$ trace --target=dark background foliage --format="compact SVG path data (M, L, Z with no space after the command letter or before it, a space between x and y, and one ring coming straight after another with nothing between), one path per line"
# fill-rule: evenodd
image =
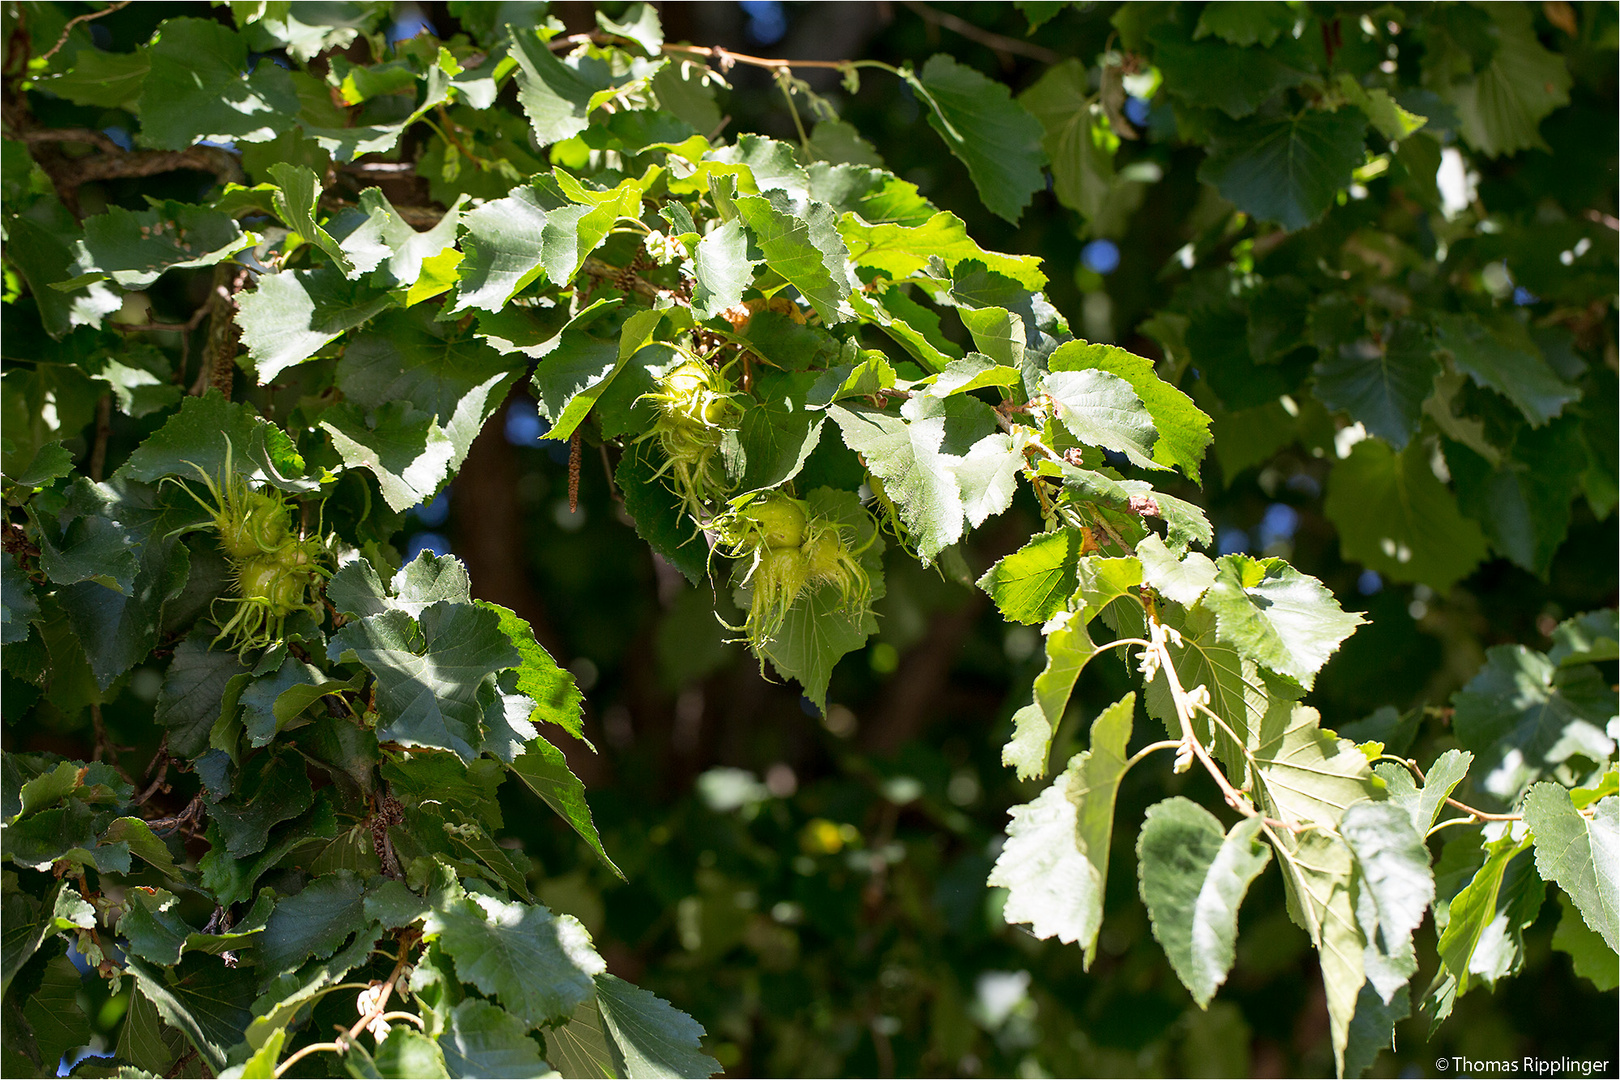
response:
M394 542L407 555L426 546L466 561L476 594L517 610L586 691L586 733L600 753L569 753L588 789L606 847L630 880L615 880L565 826L506 784L506 841L533 857L538 897L588 925L611 970L670 999L707 1026L709 1051L734 1075L1320 1075L1332 1071L1325 1003L1306 934L1287 920L1278 875L1263 878L1243 908L1237 966L1211 1010L1197 1010L1153 941L1136 891L1132 834L1117 835L1099 960L1084 974L1078 950L1004 925L986 879L1010 807L1035 795L998 761L1012 714L1042 661L1035 631L1004 624L981 593L904 558L891 558L876 638L836 668L825 714L762 672L711 614L714 598L655 561L631 528L602 466L587 456L578 511L567 509L567 446L541 441L533 402L520 391L479 439L449 493L400 519ZM1310 700L1333 728L1385 707L1433 707L1412 754L1423 761L1450 744L1444 705L1498 643L1545 648L1560 618L1616 602L1616 529L1580 501L1545 579L1498 557L1479 565L1448 594L1389 581L1343 557L1322 494L1335 453L1332 425L1259 435L1219 426L1202 488L1178 492L1207 506L1222 551L1282 554L1370 620L1327 665ZM1052 300L1081 334L1159 357L1162 347L1139 323L1207 282L1172 257L1190 242L1225 255L1252 233L1210 238L1197 149L1132 143L1121 152L1161 170L1134 213L1099 229L1040 193L1016 227L985 211L960 163L945 154L906 87L874 76L850 96L832 73L805 75L882 154L888 167L963 220L985 248L1043 256ZM1032 34L1020 9L1000 2L941 5L977 31L964 37L920 4L747 2L663 5L666 37L779 58L914 61L944 51L1021 92L1046 69L1044 61L985 44L987 31L1063 56L1094 57L1114 36L1111 4L1068 7ZM1569 957L1549 947L1561 908L1550 900L1527 937L1522 974L1466 996L1433 1039L1423 1018L1407 1020L1373 1075L1429 1075L1438 1056L1614 1058L1616 1000L1573 974ZM1479 163L1481 197L1497 212L1529 214L1543 198L1615 214L1614 5L1583 6L1583 41L1565 45L1576 77L1570 104L1542 125L1550 149ZM768 75L735 68L726 130L793 138L792 120ZM101 717L127 765L143 764L155 747L147 719L158 679L137 673ZM1165 759L1130 774L1117 820L1134 823L1151 800L1181 791L1211 806L1220 800L1203 776L1172 777ZM1097 663L1086 670L1056 748L1061 762L1089 717L1132 686L1120 664ZM1011 512L968 540L963 554L975 576L1040 526L1037 508L1022 495ZM158 20L180 14L229 19L205 4L137 4L93 24L115 50L144 41ZM209 181L177 173L86 187L85 201L138 207L142 196L196 198ZM90 756L93 731L63 724L5 729L8 747ZM1614 310L1604 307L1586 355L1595 379L1614 396ZM445 3L399 8L448 38L459 26ZM108 454L114 465L146 432L120 418ZM594 27L592 4L558 3L552 11L577 31ZM426 181L406 179L388 194L398 205L430 202ZM1378 4L1308 5L1346 20L1383 10ZM158 316L191 310L192 299L153 294ZM1307 416L1325 413L1304 381L1290 388ZM114 1037L121 1007L111 1000L97 1021ZM1418 953L1433 960L1433 923L1424 923ZM7 722L23 703L7 676Z

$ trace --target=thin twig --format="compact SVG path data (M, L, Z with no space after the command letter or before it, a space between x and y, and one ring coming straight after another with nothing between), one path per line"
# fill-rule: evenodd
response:
M902 0L903 6L912 10L925 21L952 31L957 34L983 45L997 53L1021 55L1048 64L1056 64L1061 58L1053 51L1032 43L994 33L976 26L950 13L939 11L917 0Z
M93 481L98 483L103 480L108 443L111 433L111 418L112 396L110 392L101 396L97 403L94 440L87 466L88 474Z
M99 18L128 6L134 0L118 0L108 7L100 11L83 14L68 21L64 26L60 39L51 49L37 59L41 61L47 61L65 46L73 30L77 25Z
M582 460L582 439L580 431L576 428L570 438L570 447L568 489L569 510L571 514L577 512Z

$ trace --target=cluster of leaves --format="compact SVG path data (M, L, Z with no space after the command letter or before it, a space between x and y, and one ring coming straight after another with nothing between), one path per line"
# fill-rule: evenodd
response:
M1241 820L1231 827L1185 797L1151 806L1137 833L1138 870L1154 932L1196 1002L1206 1006L1231 967L1242 895L1276 853L1292 915L1319 950L1339 1071L1360 1072L1410 1008L1414 930L1434 906L1443 966L1426 1000L1437 1023L1471 984L1508 974L1549 879L1571 899L1561 943L1598 979L1613 967L1613 866L1592 855L1616 844L1614 696L1595 666L1615 659L1613 612L1571 620L1549 655L1504 646L1454 702L1458 749L1420 771L1394 722L1340 740L1301 699L1360 619L1283 559L1202 555L1215 533L1199 507L1131 474L1197 479L1214 425L1324 431L1339 453L1328 500L1347 555L1393 578L1448 588L1494 547L1544 574L1577 494L1611 511L1614 468L1596 401L1612 378L1571 351L1612 271L1525 277L1533 218L1503 223L1439 197L1443 134L1491 156L1527 147L1567 79L1510 13L1351 24L1272 5L1119 9L1119 55L1060 63L1021 97L944 55L915 70L862 61L900 77L995 214L1015 220L1052 165L1055 194L1101 235L1141 197L1141 169L1115 168L1121 137L1204 145L1213 223L1187 246L1188 281L1152 325L1166 362L1078 339L1047 299L1040 260L983 249L961 221L879 166L809 87L781 78L821 119L798 147L748 134L724 144L709 49L665 45L656 13L640 4L577 39L541 18L498 25L466 5L466 37L385 42L382 7L355 6L339 23L302 5L235 4L234 23L171 17L133 54L102 53L50 6L8 9L7 33L60 52L8 75L38 115L132 133L143 154L190 153L201 139L234 149L206 194L79 216L73 165L5 143L7 274L5 657L8 716L98 714L154 656L168 661L150 703L166 773L140 786L105 763L5 755L8 1061L46 1072L85 1036L70 956L136 984L116 1068L279 1074L296 1054L328 1051L357 1075L708 1074L694 1022L609 974L580 924L535 902L524 854L501 846L497 787L511 771L607 860L579 785L541 723L581 736L579 691L514 613L479 600L454 559L400 560L390 543L404 511L441 491L513 388L530 388L552 439L604 447L638 534L694 584L717 572L707 513L782 491L850 530L874 601L885 589L879 524L921 564L969 579L958 544L1027 491L1047 528L977 581L1010 623L1041 627L1047 658L1002 757L1023 778L1042 777L1080 672L1100 652L1135 649L1144 706L1168 734L1131 752L1136 695L1098 714L1088 748L1014 818L991 881L1008 889L1005 918L1095 953L1121 778L1156 749L1207 772ZM229 470L286 494L334 532L325 604L246 656L213 647L229 577L194 507L167 479ZM739 419L719 436L723 476L699 508L667 481L650 394L692 357L736 375ZM868 608L828 584L802 591L758 657L824 707L834 665L876 630ZM109 463L103 434L79 463L68 447L105 401L140 432L136 450ZM397 204L369 181L409 150L436 208ZM1560 308L1531 324L1504 305L1491 266ZM1571 264L1603 249L1596 225L1565 212ZM150 321L147 303L188 295L201 306L188 326ZM1143 133L1123 119L1124 95L1163 84ZM1473 761L1481 808L1437 820ZM1302 378L1351 424L1286 407ZM1454 824L1454 837L1433 870L1426 838ZM189 337L206 320L210 350L193 357ZM1328 212L1313 244L1289 235ZM337 1004L366 985L359 1015ZM1354 197L1388 183L1401 198Z

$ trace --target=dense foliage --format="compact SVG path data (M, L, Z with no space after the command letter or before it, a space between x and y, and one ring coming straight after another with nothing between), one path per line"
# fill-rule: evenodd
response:
M966 22L922 5L859 55L785 61L678 43L649 5L606 5L591 27L567 27L541 4L445 4L432 19L380 4L252 3L223 6L6 4L4 165L4 1058L6 1075L53 1075L65 1054L80 1075L643 1076L761 1073L1250 1071L1259 1046L1302 1069L1358 1075L1416 1036L1421 1061L1509 975L1555 979L1565 1025L1534 1048L1571 1057L1611 1042L1617 946L1615 242L1615 10L1608 5L1018 4ZM706 692L731 695L725 747L693 773ZM552 519L506 564L488 554L518 504ZM421 540L453 480L461 560ZM924 47L918 27L963 34L956 53ZM1449 1045L1513 1056L1500 1032ZM920 738L923 712L949 715L949 739ZM869 704L892 728L856 736Z

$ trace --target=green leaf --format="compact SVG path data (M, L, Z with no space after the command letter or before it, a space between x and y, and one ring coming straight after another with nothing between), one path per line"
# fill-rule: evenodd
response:
M135 212L116 207L86 220L81 264L98 277L109 277L124 288L143 287L157 280L167 270L212 266L254 243L231 217L212 208L168 201L147 210Z
M1433 473L1428 452L1421 444L1413 443L1398 455L1380 440L1365 439L1355 444L1348 458L1337 463L1329 476L1323 510L1339 531L1342 554L1395 581L1422 582L1444 595L1485 558L1485 538L1476 524L1459 513L1453 494Z
M630 40L639 46L649 56L658 57L665 39L657 9L639 1L626 7L619 20L610 19L598 10L596 14L598 26L606 33Z
M0 565L0 586L3 590L3 604L0 608L0 643L9 645L26 640L30 633L30 623L38 616L40 611L31 580L14 559L8 556Z
M426 935L436 939L455 960L457 974L486 994L493 994L507 1010L531 1027L565 1019L593 990L592 978L606 967L591 945L589 936L577 920L568 915L555 916L543 906L504 902L494 897L474 893L471 897L453 895L427 918Z
M828 411L839 427L846 446L863 456L871 473L881 479L888 497L892 499L924 565L961 537L968 520L969 502L983 503L982 475L968 459L979 442L994 431L994 416L988 405L966 396L943 398L916 395L903 404L899 418L861 404L833 404ZM993 504L974 507L979 513L993 508Z
M1568 104L1572 76L1562 57L1545 49L1539 42L1527 9L1491 9L1491 15L1500 28L1489 65L1471 78L1450 87L1450 99L1461 119L1461 133L1471 146L1492 158L1522 150L1547 148L1538 130L1539 122L1557 108Z
M1340 73L1336 86L1347 101L1361 109L1373 126L1387 139L1398 143L1426 125L1427 118L1405 109L1382 87L1364 88L1350 73Z
M1601 764L1615 753L1615 741L1606 732L1616 712L1614 694L1592 666L1559 669L1544 655L1514 644L1487 649L1485 666L1452 698L1454 731L1459 742L1478 756L1475 786L1503 808L1514 806L1531 784L1548 777L1574 780L1563 773L1572 757L1584 757ZM1586 775L1576 764L1577 775Z
M1149 808L1136 844L1141 896L1149 912L1153 932L1181 980L1200 1007L1206 1007L1227 976L1234 961L1238 911L1248 887L1270 861L1270 849L1258 839L1259 818L1244 818L1227 834L1216 817L1193 801L1175 796Z
M1096 369L1074 371L1052 371L1042 379L1044 390L1051 400L1055 415L1074 437L1081 442L1125 454L1138 468L1163 468L1152 459L1152 446L1158 436L1150 413L1129 382L1109 372Z
M402 1080L439 1080L450 1076L444 1054L439 1044L407 1025L394 1026L377 1050L374 1059L375 1075Z
M328 265L311 270L286 271L260 275L255 288L238 295L236 320L261 385L272 382L286 369L306 361L346 331L361 325L396 302L389 293L359 281L349 282L337 267Z
M680 498L668 485L649 441L627 447L614 474L615 483L624 496L625 509L633 517L637 534L657 553L683 574L695 586L704 576L708 567L709 547L702 532L684 515Z
M40 984L22 1005L22 1017L32 1029L33 1038L43 1065L42 1075L55 1075L65 1054L88 1043L91 1037L89 1020L77 1003L77 996L83 987L79 971L67 957L58 955L46 965ZM16 1019L8 1019L8 1026L16 1023Z
M48 335L59 340L78 326L100 327L104 316L119 310L123 302L117 291L96 281L69 292L51 286L82 276L87 268L80 262L82 229L67 211L53 200L45 212L7 218L6 260L20 272L38 306L40 319Z
M172 879L180 879L184 876L166 845L154 833L145 820L134 817L120 817L112 821L103 832L102 839L103 843L127 843L132 852Z
M83 648L99 689L106 691L121 674L146 657L157 644L166 604L184 589L189 573L189 553L175 535L173 516L155 504L155 492L143 486L115 480L102 488L117 496L112 508L120 526L128 529L127 538L137 562L137 572L128 590L115 590L88 580L59 589L56 596Z
M1552 948L1566 953L1571 957L1575 974L1587 979L1600 991L1614 990L1620 983L1620 960L1599 934L1587 925L1577 908L1566 894L1558 893L1562 914L1552 939Z
M1620 797L1610 795L1594 804L1590 818L1575 809L1567 789L1556 783L1544 782L1532 786L1523 798L1524 823L1534 835L1536 867L1543 880L1556 882L1573 901L1590 929L1600 934L1611 950L1620 949L1620 848Z
M596 998L616 1075L634 1080L711 1076L721 1071L720 1064L700 1050L704 1030L696 1021L657 996L604 972L595 976Z
M136 113L142 85L150 68L149 58L144 50L128 53L105 52L99 49L79 49L73 57L71 68L58 74L45 76L35 82L35 87L77 104L113 109Z
M1426 836L1437 820L1446 800L1465 777L1473 760L1472 753L1452 749L1444 752L1427 769L1424 783L1421 787L1416 784L1409 769L1391 762L1381 762L1373 766L1373 772L1386 783L1390 804L1400 807L1409 814L1414 831L1420 836Z
M366 188L360 192L358 210L345 213L364 216L341 237L341 248L359 273L372 273L371 284L385 288L411 288L406 306L443 291L450 283L418 296L417 283L424 274L425 264L448 255L459 261L463 256L453 249L462 219L461 198L428 230L419 232L402 219L378 188ZM329 223L335 232L353 222L353 217L340 216Z
M247 1028L253 1020L254 983L216 957L193 953L171 968L164 968L130 955L126 964L142 994L154 1005L164 1022L180 1030L216 1074L225 1068L229 1052L243 1042Z
M1290 822L1335 828L1346 808L1361 801L1383 797L1382 785L1372 772L1365 757L1355 745L1319 728L1319 714L1311 707L1295 704L1287 715L1286 726L1268 717L1253 754L1257 765L1256 792L1260 805L1269 815Z
M1567 535L1574 502L1589 464L1578 421L1564 416L1540 428L1521 430L1508 457L1494 469L1485 459L1465 447L1447 446L1447 460L1463 511L1480 523L1493 547L1517 565L1545 579L1551 570L1553 558Z
M713 133L721 126L722 117L716 99L715 84L725 85L723 79L703 62L672 56L654 75L650 85L661 109L688 123L699 133Z
M1349 1027L1345 1052L1343 1075L1347 1077L1362 1076L1382 1051L1395 1049L1395 1025L1411 1015L1411 997L1409 987L1402 985L1389 1002L1385 1002L1374 987L1369 984L1361 988Z
M178 413L171 415L161 428L142 442L118 470L118 477L153 483L167 476L178 476L196 483L205 475L216 482L227 474L227 467L256 484L266 484L292 493L316 490L317 482L303 479L306 467L292 440L281 427L260 417L251 404L229 401L212 389L202 396L182 398Z
M748 235L741 221L733 218L706 234L699 242L694 258L693 312L698 318L706 320L741 302L744 292L752 282L756 262L748 258Z
M56 513L39 519L39 567L51 581L61 586L90 581L121 594L130 594L140 567L138 536L121 524L117 493L106 484L96 484L83 476L74 476Z
M1326 355L1314 365L1316 394L1329 409L1345 411L1369 431L1402 450L1421 425L1422 405L1431 392L1439 366L1433 356L1433 346L1423 325L1412 320L1398 320L1387 326L1382 342L1375 344L1363 341L1338 347L1336 355Z
M265 850L272 826L300 815L313 804L313 791L303 759L295 752L273 749L254 754L236 775L229 796L217 799L205 791L204 798L212 822L218 828L227 850L232 857L240 859Z
M247 45L240 35L214 21L196 18L165 19L146 51L150 65L138 103L141 125L138 137L144 144L161 150L183 150L198 140L256 142L267 141L291 127L301 107L289 72L272 63L249 64Z
M1233 45L1250 46L1257 44L1269 47L1276 41L1279 35L1293 31L1297 15L1293 9L1273 3L1248 0L1231 0L1231 2L1209 5L1201 12L1193 37L1197 40L1212 34Z
M1545 888L1535 869L1528 836L1521 842L1505 837L1488 845L1485 862L1449 903L1447 919L1436 946L1443 966L1436 978L1437 983L1449 976L1454 983L1449 993L1461 997L1477 977L1492 986L1498 980L1517 971L1523 962L1523 931L1534 922L1544 899Z
M268 979L297 967L310 958L324 959L330 956L355 933L365 928L369 922L364 905L365 886L358 877L346 870L312 879L298 894L278 900L259 940L258 952L262 979Z
M72 470L74 455L58 441L42 444L26 462L22 462L14 469L8 469L5 478L24 488L39 489L50 485L52 481L69 475Z
M117 1056L135 1067L157 1076L165 1075L179 1057L184 1045L184 1038L179 1032L163 1025L157 1010L136 985L131 988L129 1004L115 1049Z
M350 623L333 636L328 647L328 660L363 663L377 678L378 739L410 746L451 750L467 762L477 758L482 740L481 720L494 692L495 673L522 663L522 657L501 629L499 616L485 608L440 601L423 609L418 621L401 611L389 611Z
M1249 116L1277 93L1311 79L1309 54L1289 37L1275 49L1252 49L1208 41L1194 43L1177 22L1168 21L1155 28L1150 35L1153 61L1163 74L1165 89L1193 106L1218 108L1236 120ZM1282 12L1273 12L1271 18L1283 18Z
M556 724L589 746L582 728L582 696L571 673L558 665L554 659L537 641L530 624L508 609L481 599L478 604L498 615L502 632L517 650L521 658L517 671L516 691L535 702L528 720Z
M265 746L325 695L358 688L361 677L346 681L331 678L317 668L288 655L274 675L254 680L242 692L239 699L243 709L243 721L250 747Z
M536 139L541 146L571 138L587 128L591 97L598 91L612 85L612 76L600 61L579 60L576 67L565 63L552 54L543 41L532 31L509 26L512 57L518 64L517 78L519 102L529 119Z
M607 854L592 818L583 785L568 767L563 753L543 738L534 738L524 751L509 764L512 772L561 817L586 841L608 867L623 879L623 875Z
M227 685L235 678L245 678L249 672L235 652L228 650L213 651L209 646L213 633L199 630L178 643L158 695L154 719L157 724L168 729L169 752L182 758L194 758L208 750L211 729L221 717L221 703L225 699Z
M1181 635L1180 643L1171 638L1168 648L1182 686L1188 690L1203 685L1210 693L1209 707L1235 732L1237 739L1199 713L1193 719L1194 730L1234 777L1247 777L1250 771L1247 753L1256 750L1264 733L1286 728L1293 704L1304 692L1288 680L1264 674L1255 662L1218 640L1215 615L1199 605L1181 616L1173 608L1161 614L1161 619ZM1164 722L1169 736L1179 738L1183 732L1165 674L1160 671L1148 685L1145 700L1149 713Z
M350 335L336 369L336 383L347 400L371 410L395 401L406 401L414 408L430 414L456 450L449 469L457 469L486 420L504 402L508 390L522 374L521 367L448 323L437 322L425 308L385 312L363 331Z
M1308 111L1296 117L1250 121L1218 140L1199 172L1199 179L1218 188L1221 194L1241 210L1258 219L1278 223L1291 232L1303 228L1323 215L1340 189L1350 184L1352 171L1363 162L1365 121L1358 110L1340 109L1332 112Z
M1188 607L1198 602L1215 582L1221 571L1207 556L1197 552L1189 552L1179 557L1168 548L1156 534L1150 534L1136 544L1135 552L1142 565L1142 582L1160 595Z
M1226 555L1216 561L1218 573L1203 600L1204 606L1216 614L1218 639L1271 670L1292 677L1309 690L1317 672L1347 636L1365 621L1358 614L1342 612L1334 596L1315 578L1300 573L1281 559L1256 560L1244 555Z
M476 999L468 999L455 1006L443 1031L437 1040L451 1075L520 1079L542 1075L547 1070L539 1046L528 1034L529 1025L498 1006Z
M1131 732L1136 695L1131 693L1099 713L1091 728L1091 748L1071 759L1065 773L1031 803L1011 808L1006 842L990 876L989 884L1010 890L1002 915L1009 924L1029 923L1034 936L1081 944L1087 968L1094 957L1102 913L1115 799L1124 769L1124 754Z
M769 268L793 285L814 308L827 326L842 322L855 316L848 297L855 284L847 267L848 251L839 233L836 213L826 203L795 204L786 192L775 190L758 195L736 195L732 200L742 221L748 226Z
M446 481L458 456L455 444L431 414L413 408L408 401L396 401L371 411L369 415L348 402L324 410L319 423L331 438L332 445L349 469L367 469L375 476L387 506L398 513L431 500Z
M1071 342L1058 347L1048 360L1052 372L1096 370L1110 374L1128 383L1149 414L1157 439L1153 444L1153 461L1159 465L1179 468L1197 482L1203 456L1210 443L1210 417L1197 408L1189 397L1156 375L1152 361L1111 345Z
M1032 704L1021 708L1014 716L1014 734L1002 750L1002 764L1016 769L1020 779L1038 778L1046 774L1051 742L1066 711L1069 698L1083 668L1099 652L1086 630L1086 620L1078 613L1064 611L1055 616L1045 629L1046 664L1034 683Z
M1033 626L1044 623L1063 609L1077 585L1076 568L1082 545L1080 529L1064 527L1054 531L1037 535L1017 551L1000 559L977 582L978 587L989 595L1004 619Z
M1041 123L1014 102L1006 85L991 80L943 53L930 58L918 76L910 76L913 87L920 87L919 96L930 109L929 122L955 156L964 163L985 207L1009 222L1017 222L1032 195L1044 185L1041 169L1046 160L1041 144L1044 132Z
M754 392L762 398L745 409L737 436L742 465L736 489L739 494L777 487L796 477L820 441L825 415L807 409L806 404L817 378L811 373L780 373L765 369L754 374Z
M1368 977L1387 1002L1417 969L1411 939L1436 893L1423 834L1414 829L1407 809L1389 802L1367 802L1356 803L1343 812L1338 831L1352 852L1359 873L1358 914L1371 956L1364 957ZM1398 974L1384 974L1390 957L1402 967Z
M1313 830L1296 835L1286 834L1274 843L1284 875L1290 917L1307 931L1319 954L1321 971L1326 992L1331 1038L1339 1074L1344 1075L1350 1026L1365 979L1363 960L1365 941L1357 922L1353 901L1354 867L1350 849L1332 832Z
M273 204L276 213L289 228L306 242L318 247L328 255L344 276L353 279L359 274L348 255L331 235L317 224L314 217L321 192L321 183L314 171L306 167L277 161L267 169L278 185L273 195Z
M1602 661L1620 659L1620 621L1614 608L1605 608L1574 616L1561 622L1551 634L1554 644L1548 652L1548 659L1562 667Z
M552 185L543 182L513 188L508 197L483 204L463 216L464 234L461 245L466 255L460 265L454 312L473 307L497 313L518 292L554 269L553 283L566 283L586 253L602 238L597 234L586 246L580 235L585 212L567 203Z
M931 259L938 257L949 270L966 260L972 260L1015 281L1032 292L1045 288L1047 278L1037 257L1028 255L1011 255L987 251L969 236L966 226L956 214L940 211L914 226L891 222L869 224L863 216L853 212L843 214L837 226L855 265L880 271L895 282L916 276L930 265Z
M598 1003L594 997L581 1003L566 1024L548 1030L546 1035L548 1057L562 1075L570 1080L611 1080L619 1075L615 1050L610 1050Z
M1473 316L1438 313L1433 316L1438 348L1448 355L1460 371L1472 377L1474 382L1506 396L1525 416L1535 428L1561 413L1565 405L1579 398L1579 390L1557 376L1521 326L1509 317L1488 324Z
M1051 164L1054 192L1060 202L1090 220L1102 214L1114 176L1112 153L1106 146L1107 132L1094 125L1086 64L1072 56L1049 67L1036 83L1017 97L1018 103L1040 122L1045 132L1042 145Z
M199 950L215 955L257 943L272 906L269 894L262 894L258 903L228 931L221 933L199 932L180 916L178 898L166 890L131 890L128 903L118 923L118 930L129 942L129 951L154 964L170 968L178 963L184 950Z

